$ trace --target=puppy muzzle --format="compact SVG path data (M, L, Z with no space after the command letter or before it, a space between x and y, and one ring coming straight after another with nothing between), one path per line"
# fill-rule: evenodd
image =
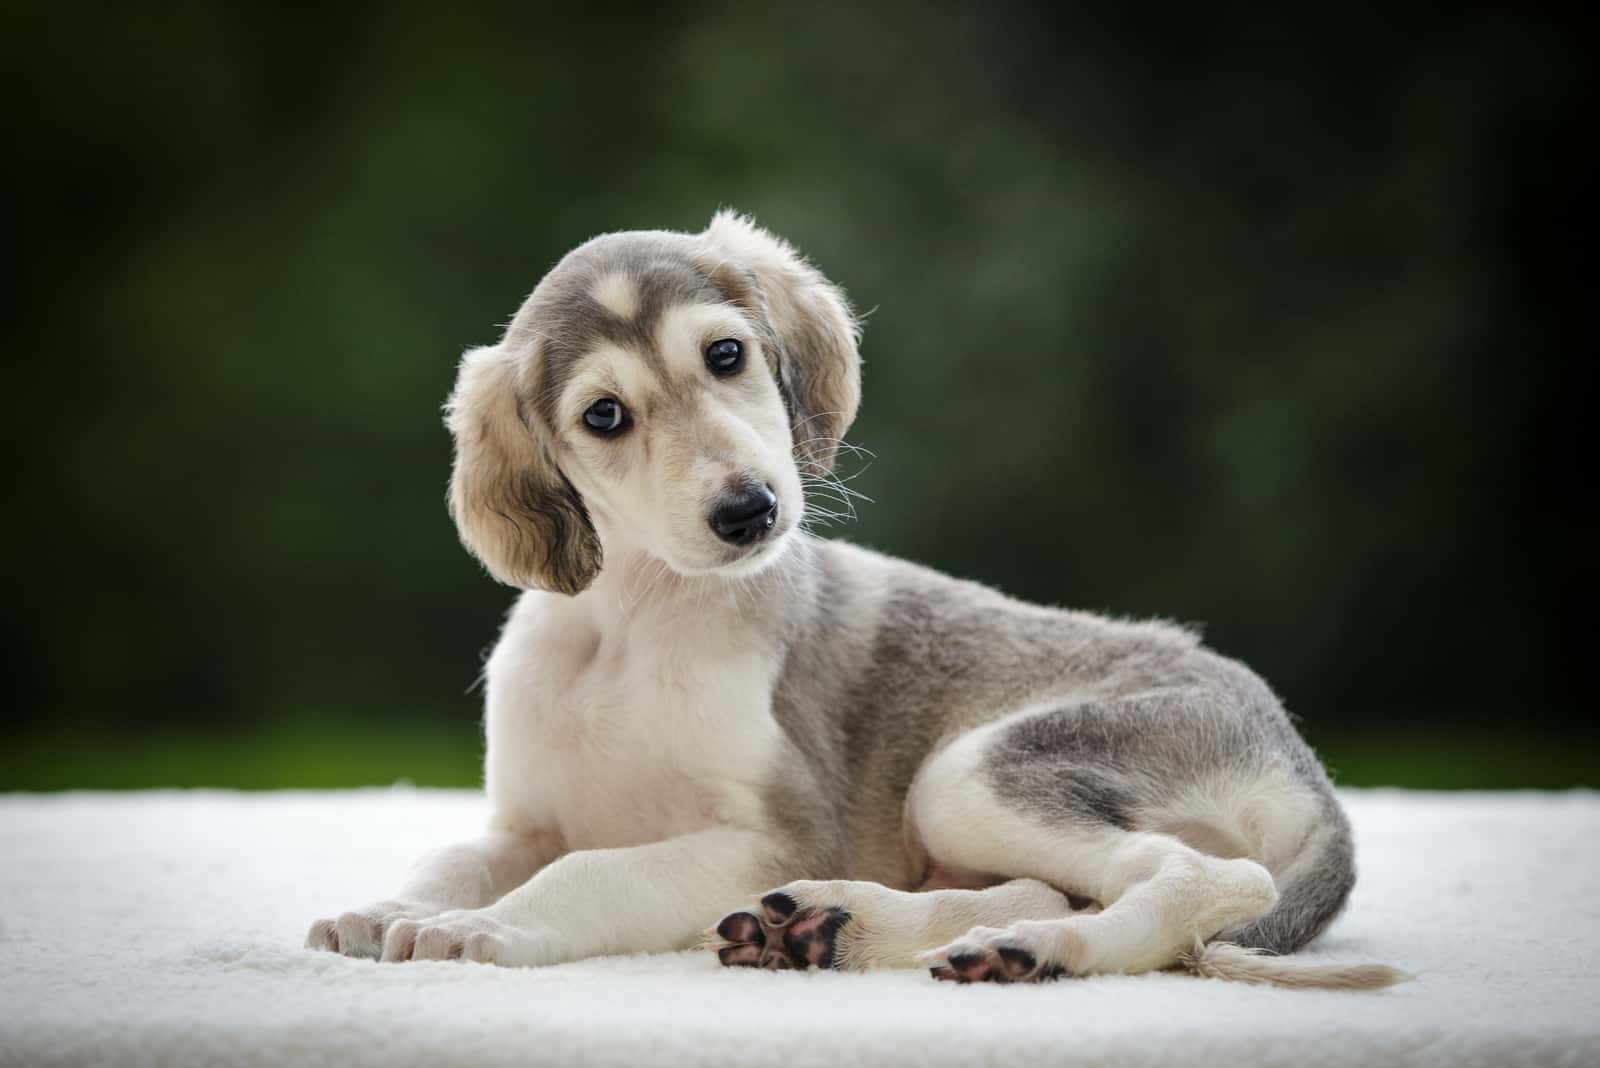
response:
M720 498L711 511L708 521L714 533L724 542L737 546L749 546L768 536L775 526L778 514L778 498L765 481L741 484Z

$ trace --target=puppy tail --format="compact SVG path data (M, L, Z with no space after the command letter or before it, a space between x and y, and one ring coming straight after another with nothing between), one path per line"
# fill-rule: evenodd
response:
M1375 990L1410 980L1415 977L1390 966L1375 964L1343 965L1311 965L1226 942L1213 942L1208 944L1197 944L1193 950L1179 955L1179 965L1196 976L1300 989Z

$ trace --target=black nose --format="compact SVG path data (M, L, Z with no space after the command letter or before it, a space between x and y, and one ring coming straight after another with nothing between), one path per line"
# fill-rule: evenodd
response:
M777 498L764 482L744 485L732 491L720 500L711 513L709 521L712 528L721 539L735 545L749 544L757 540L773 527L776 519L778 504Z

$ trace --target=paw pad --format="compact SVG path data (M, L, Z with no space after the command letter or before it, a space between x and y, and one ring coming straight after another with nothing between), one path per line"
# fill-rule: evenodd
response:
M1010 946L1001 946L996 951L1008 979L1015 980L1022 978L1035 970L1037 962L1033 955L1026 950Z
M730 943L751 943L759 946L765 944L765 934L760 920L753 914L746 912L740 912L729 915L715 928L718 935Z
M1070 974L1059 965L1047 963L1041 966L1034 952L1016 945L996 944L995 940L982 945L969 937L942 950L922 955L931 964L930 973L935 980L959 982L1033 983L1057 979Z
M725 966L761 967L771 970L832 968L836 962L840 930L850 921L850 914L842 908L802 908L793 896L776 890L764 896L760 903L760 915L747 911L735 912L724 918L715 929L716 939L710 943Z
M761 899L761 904L770 922L775 925L780 925L785 923L792 917L798 906L794 898L787 894L780 891L775 891L768 894Z

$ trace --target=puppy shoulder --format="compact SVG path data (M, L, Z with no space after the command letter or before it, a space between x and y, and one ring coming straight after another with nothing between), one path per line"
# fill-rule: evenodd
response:
M593 643L592 626L587 625L587 615L574 597L537 590L529 590L522 593L509 609L485 668L490 683L513 676L521 676L540 663L552 666L562 658L557 655L568 648Z

